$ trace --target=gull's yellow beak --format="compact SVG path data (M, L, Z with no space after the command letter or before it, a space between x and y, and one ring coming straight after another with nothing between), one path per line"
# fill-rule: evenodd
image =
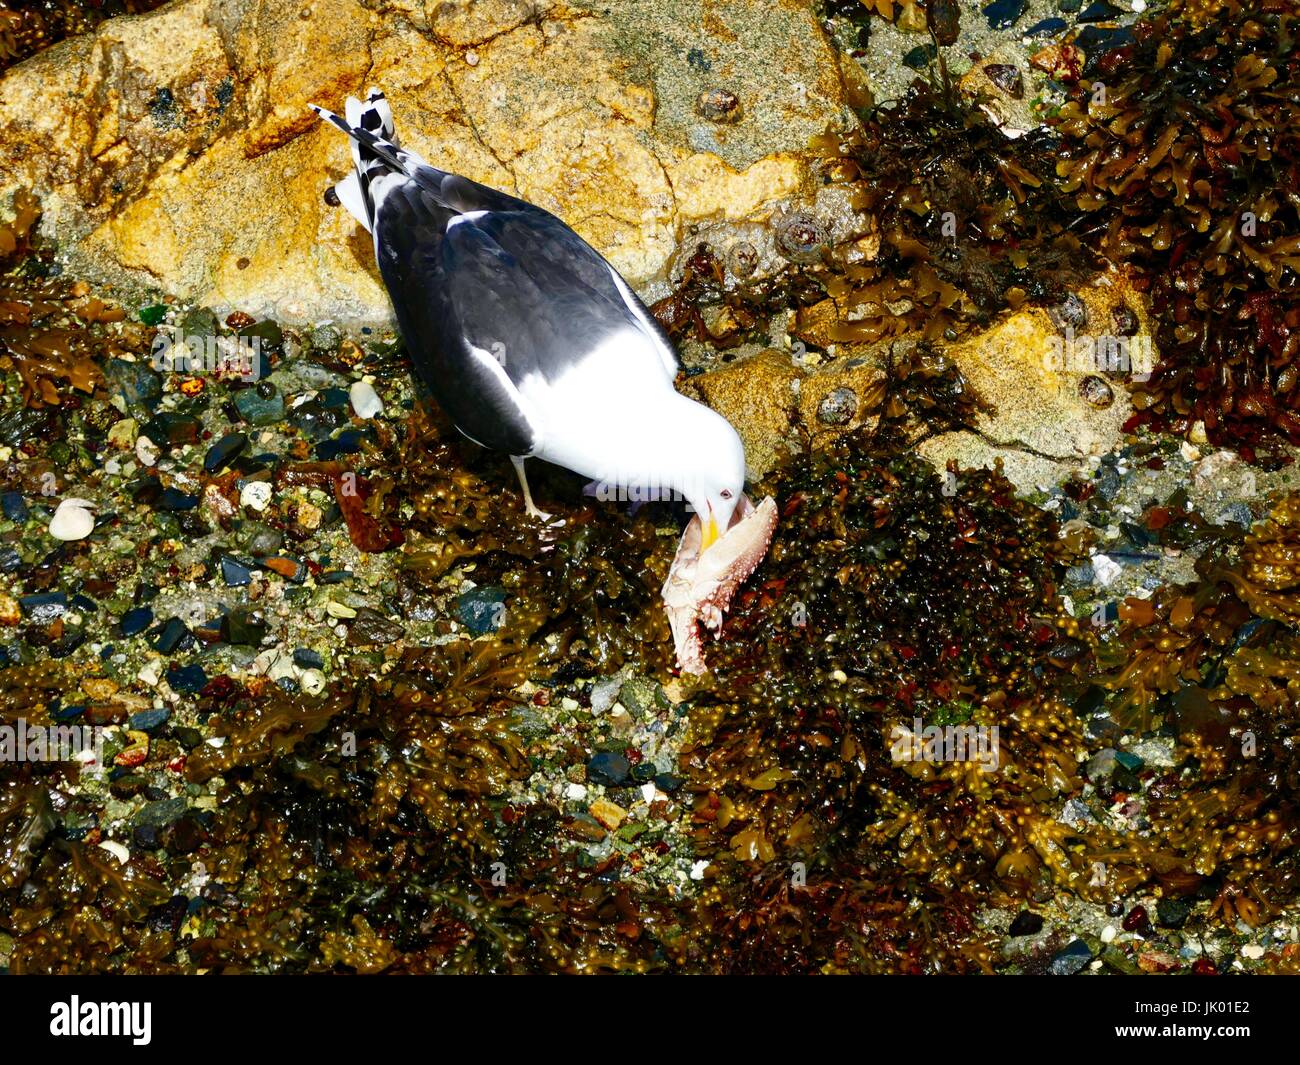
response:
M707 521L702 522L702 535L701 552L709 548L712 544L718 540L720 535L717 523L711 512L708 517Z

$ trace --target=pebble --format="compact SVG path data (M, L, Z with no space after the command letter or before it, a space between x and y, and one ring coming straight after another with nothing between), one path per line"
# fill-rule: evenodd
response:
M506 593L503 588L492 586L485 586L472 589L459 595L455 602L455 610L458 618L473 635L477 636L498 630L504 622L506 612L505 607Z
M126 864L130 858L130 851L122 844L112 840L105 840L98 843L99 848L110 854L118 860L120 864Z
M303 692L309 695L317 695L326 688L326 680L323 674L317 669L306 669L299 679Z
M180 618L172 617L165 624L154 645L157 650L164 654L173 654L190 635L188 628Z
M142 710L129 717L129 726L131 730L151 733L167 721L170 716L170 711L164 708Z
M1091 559L1095 583L1103 587L1107 587L1119 577L1123 567L1104 554L1094 554Z
M26 520L29 512L25 500L20 492L10 491L0 494L0 506L6 519L11 521L22 522Z
M981 9L990 27L996 30L1005 29L1013 25L1023 15L1029 0L996 0Z
M37 625L49 625L67 612L68 607L67 596L60 592L23 596L18 601L22 614Z
M94 515L90 512L95 504L83 499L70 497L64 499L56 509L49 526L49 533L56 539L64 541L76 541L86 538L94 529Z
M224 435L208 449L203 463L205 472L212 474L218 472L224 468L244 451L248 443L247 435L238 432Z
M1053 956L1048 969L1052 975L1073 975L1083 970L1092 959L1092 951L1082 939L1075 939L1063 949Z
M122 617L119 623L119 630L122 636L127 637L136 635L148 628L154 620L154 614L151 608L142 605L127 611Z
M588 777L592 782L609 787L623 786L629 778L630 766L629 760L622 754L615 752L598 752L588 761L587 768Z
M236 393L235 406L242 418L249 423L256 426L274 425L282 421L285 415L285 404L283 396L278 390L273 390L269 396L260 395L258 388L247 388Z
M267 481L252 481L245 484L241 489L240 498L241 505L246 506L256 511L263 511L270 503L273 492L271 483Z
M1043 928L1044 920L1041 915L1027 910L1022 910L1012 921L1008 931L1009 935L1013 937L1022 937L1036 934Z
M382 413L384 408L382 401L371 384L364 380L352 384L349 390L349 398L354 411L359 418L368 419L376 417Z
M142 466L149 468L155 466L160 455L160 449L147 436L141 435L136 440L134 450L135 456Z
M174 690L188 694L198 694L206 685L208 681L207 675L201 666L195 664L184 666L170 666L167 672L167 682Z

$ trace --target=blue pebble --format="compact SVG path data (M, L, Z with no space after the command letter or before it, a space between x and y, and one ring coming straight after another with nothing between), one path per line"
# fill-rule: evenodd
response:
M204 461L204 471L210 474L216 473L224 468L240 454L241 454L248 444L248 438L244 433L227 433L209 448Z
M195 664L184 666L170 666L166 674L168 683L174 690L190 694L198 694L208 682L208 677L201 666Z
M486 586L473 589L458 596L455 607L459 620L476 636L496 631L504 623L506 592L502 587Z
M82 715L86 709L85 705L72 705L74 706L60 707L50 711L51 718L57 722L65 722L74 720Z
M327 408L347 408L350 403L350 396L347 390L340 388L328 388L320 393L319 398L323 406Z
M230 555L222 554L220 562L222 575L226 585L230 587L246 586L251 583L252 564L241 561Z
M615 752L598 752L588 761L587 768L588 777L592 782L606 786L616 787L625 784L628 780L631 766L628 759L622 754Z
M1028 0L996 0L981 9L991 29L1004 29L1013 25L1024 13L1027 6Z
M142 710L129 716L129 726L132 730L150 733L160 727L169 719L170 712L167 708Z
M170 654L175 652L185 641L193 639L188 628L182 620L176 617L171 617L163 626L154 643L154 648L164 654Z
M322 669L324 664L322 656L313 650L305 648L297 648L293 654L293 663L301 669Z
M0 494L0 506L6 519L17 522L22 522L27 519L29 512L25 500L20 492L10 491Z
M152 609L148 607L136 607L126 612L122 617L119 623L119 630L124 637L134 636L142 632L152 624L154 617Z
M1051 17L1039 21L1025 31L1025 36L1032 38L1054 36L1064 31L1068 25L1064 19L1057 17Z
M195 508L198 504L199 500L197 495L186 493L174 487L167 487L162 493L157 504L158 508L165 511L178 512L185 511Z

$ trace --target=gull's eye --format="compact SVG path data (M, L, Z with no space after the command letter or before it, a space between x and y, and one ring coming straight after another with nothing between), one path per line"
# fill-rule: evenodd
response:
M728 489L723 489L720 494L722 499L726 500L730 500L733 495L732 491Z

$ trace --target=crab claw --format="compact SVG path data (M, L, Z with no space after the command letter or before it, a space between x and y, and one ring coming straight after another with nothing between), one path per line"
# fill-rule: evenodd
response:
M703 536L699 516L692 517L684 532L662 594L673 635L678 663L683 672L697 674L705 672L700 623L718 636L726 612L740 584L749 577L765 555L773 537L777 518L776 502L769 496L757 507L743 495L727 531L706 550L701 550Z

